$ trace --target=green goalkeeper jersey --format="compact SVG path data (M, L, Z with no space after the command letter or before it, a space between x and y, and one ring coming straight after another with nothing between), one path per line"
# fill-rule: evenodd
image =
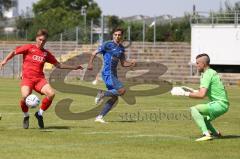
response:
M208 68L202 75L200 81L200 88L208 88L207 95L210 101L221 101L227 108L229 104L229 102L228 98L227 93L223 84L217 72L214 70L210 68Z

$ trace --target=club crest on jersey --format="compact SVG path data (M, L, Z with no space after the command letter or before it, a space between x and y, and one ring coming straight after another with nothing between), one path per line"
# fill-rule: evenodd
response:
M46 57L48 53L46 52L44 52L44 57Z
M35 53L35 51L37 50L33 49L32 48L31 53Z

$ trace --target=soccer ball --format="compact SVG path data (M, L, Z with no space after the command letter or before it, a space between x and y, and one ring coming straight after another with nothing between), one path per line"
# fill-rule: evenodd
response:
M25 101L26 105L30 108L34 108L38 106L40 103L40 99L38 98L39 97L34 94L32 94L28 96L27 97Z

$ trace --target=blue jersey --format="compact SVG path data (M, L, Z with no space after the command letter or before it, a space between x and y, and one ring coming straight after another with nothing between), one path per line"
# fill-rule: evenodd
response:
M98 49L98 53L101 53L103 55L103 59L104 65L102 72L103 75L113 75L117 77L117 67L119 60L125 60L125 53L124 55L125 50L123 46L120 44L115 43L112 41L105 41Z

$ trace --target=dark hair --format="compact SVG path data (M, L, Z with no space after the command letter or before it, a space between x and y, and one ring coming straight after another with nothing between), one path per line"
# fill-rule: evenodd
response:
M39 29L36 35L36 37L42 36L46 36L44 37L48 38L48 31L45 29Z
M206 57L206 64L209 65L210 63L210 57L207 55L209 54L203 53L198 55L197 54L196 59L203 57Z
M113 29L112 34L114 34L116 32L121 31L121 34L124 34L124 30L121 28L118 27Z

